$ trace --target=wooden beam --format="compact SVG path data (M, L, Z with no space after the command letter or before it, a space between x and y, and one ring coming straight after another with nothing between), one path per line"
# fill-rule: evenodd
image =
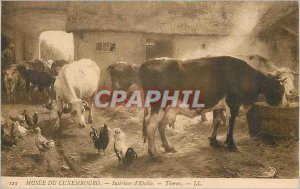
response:
M290 33L298 37L299 34L297 34L299 33L283 25L281 27Z

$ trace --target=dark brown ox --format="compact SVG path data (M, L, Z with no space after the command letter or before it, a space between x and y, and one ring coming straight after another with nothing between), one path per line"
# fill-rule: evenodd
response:
M230 111L229 127L225 143L230 151L236 151L237 149L234 142L233 133L235 122L240 106L245 105L247 106L252 105L256 102L260 94L265 95L267 103L273 106L279 105L282 101L284 88L278 79L263 73L250 67L247 63L239 59L227 56L211 57L189 60L181 62L174 60L168 60L162 64L159 60L149 60L142 64L139 71L144 92L145 94L149 90L156 89L161 91L173 89L180 90L199 90L204 94L201 102L205 104L205 108L211 108L215 106L224 99ZM155 160L161 160L157 153L154 141L155 132L158 128L163 146L168 151L173 148L167 138L164 127L161 123L165 115L165 109L161 108L160 103L150 103L151 111L149 117L146 121L147 127L148 151L149 155ZM209 140L214 140L217 142L216 138Z
M108 66L107 70L109 74L111 81L112 85L112 89L117 90L124 90L126 91L133 86L140 86L140 79L138 73L139 66L138 66L134 64L130 64L123 62L117 62L119 63L114 63Z
M16 66L18 71L19 72L21 77L25 80L25 89L28 96L28 99L31 104L31 100L32 102L30 90L33 87L37 87L41 95L40 98L44 95L48 96L49 94L49 87L53 85L54 82L50 74L50 70L48 67L44 67L42 62L38 62L34 63L22 62L24 63L21 63Z

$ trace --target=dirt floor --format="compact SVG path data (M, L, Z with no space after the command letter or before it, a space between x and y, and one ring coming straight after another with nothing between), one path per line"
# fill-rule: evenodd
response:
M158 132L156 138L156 145L164 160L163 162L153 162L147 155L147 144L142 141L142 123L143 111L139 109L126 109L121 107L109 110L95 110L93 127L98 129L105 123L112 129L119 127L126 133L128 143L133 147L138 154L138 158L130 169L118 165L117 158L113 150L113 143L110 143L105 155L98 156L89 135L92 128L88 127L81 129L74 125L69 114L63 115L61 131L55 134L53 130L54 120L52 114L40 105L8 104L1 104L2 114L7 120L10 115L22 113L25 108L31 113L38 111L40 120L38 125L42 130L42 134L49 139L54 139L56 144L55 148L48 152L41 158L34 142L35 134L30 134L9 150L2 150L2 176L28 176L43 177L47 176L64 177L162 177L192 177L207 178L234 177L253 178L269 171L269 166L275 167L278 171L277 178L298 178L298 141L292 140L279 141L275 144L269 144L259 141L255 141L249 137L247 125L244 117L239 117L236 122L235 137L236 144L239 150L238 152L228 152L225 147L215 149L209 146L208 138L212 126L211 117L208 122L202 123L200 117L190 118L178 114L175 125L175 129L167 128L167 135L176 149L178 153L165 153L160 143ZM219 140L224 142L226 134L226 127L219 129ZM4 128L9 134L11 128Z

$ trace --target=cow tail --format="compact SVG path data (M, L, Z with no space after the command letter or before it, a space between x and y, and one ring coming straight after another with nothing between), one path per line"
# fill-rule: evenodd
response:
M108 78L110 77L110 70L113 68L112 65L109 65L106 70L106 77L104 81L104 85L107 85Z
M142 130L144 143L146 143L147 139L147 129L146 118L148 114L148 109L146 108L144 108L144 112L143 123L143 129Z

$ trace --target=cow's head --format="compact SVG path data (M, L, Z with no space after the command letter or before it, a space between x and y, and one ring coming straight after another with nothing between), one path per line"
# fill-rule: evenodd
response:
M10 69L4 71L4 76L7 81L11 81L13 78L13 71Z
M283 79L287 78L286 79L284 83L285 93L285 95L292 95L294 90L295 90L294 83L294 81L295 75L299 75L293 71L289 68L284 67L279 69L276 74L282 79Z
M76 100L70 103L71 107L71 115L73 119L73 121L81 127L85 127L86 125L84 114L85 110L85 108L84 108L82 100Z
M269 76L268 81L265 90L265 95L266 101L269 105L274 106L282 105L284 94L284 92L285 90L283 85L284 79L279 78L278 76L270 75Z
M18 72L16 68L14 67L10 67L12 68L8 69L3 72L4 76L4 78L8 81L12 81L14 77L14 75L18 74Z
M17 63L16 68L21 75L22 75L27 71L25 70L29 70L29 67L27 63L23 62L22 62L18 64Z
M284 89L284 93L282 101L282 105L288 105L288 103L287 99L291 96L296 95L295 92L296 91L294 85L294 75L298 75L296 73L289 68L283 67L277 71L270 74L272 76L275 78L276 78L281 81L282 86L283 84Z

